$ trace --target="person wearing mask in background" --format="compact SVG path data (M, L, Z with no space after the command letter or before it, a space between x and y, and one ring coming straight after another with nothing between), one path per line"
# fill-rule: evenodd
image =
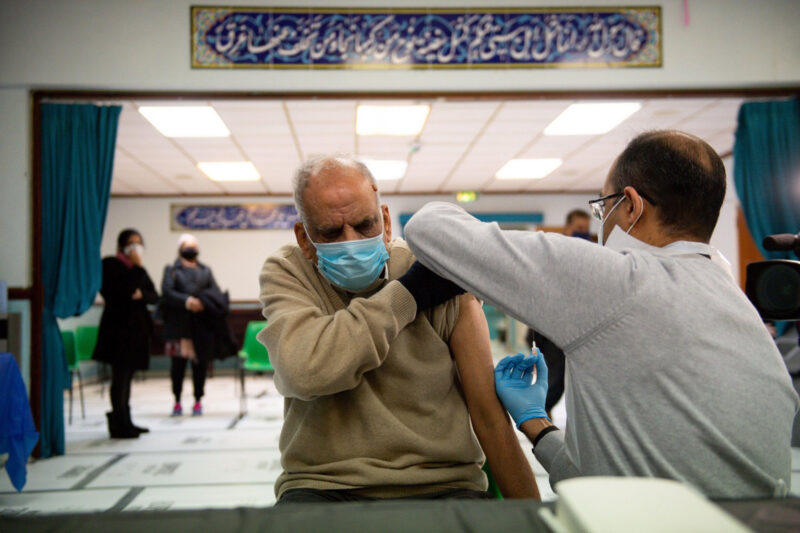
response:
M171 371L172 389L175 399L172 416L182 416L181 396L187 362L191 361L194 397L193 416L202 415L202 400L208 366L219 346L215 343L208 319L214 308L221 308L213 314L227 314L227 294L222 294L209 267L198 261L199 247L196 238L190 234L182 234L178 241L178 257L174 263L165 267L162 283L162 307L164 323L165 354L171 357ZM226 355L233 349L228 347Z
M677 131L654 131L636 136L612 165L599 198L590 202L600 226L601 246L551 233L503 231L495 224L483 224L458 207L440 202L426 205L406 225L406 238L421 263L546 335L565 350L568 371L566 432L558 429L545 417L546 367L542 357L509 356L496 366L496 391L518 425L533 443L534 454L550 475L551 486L565 478L602 475L659 477L682 481L715 498L767 498L787 494L792 474L790 439L793 419L800 403L782 358L757 312L731 275L729 265L709 243L726 193L725 167L716 152L700 138ZM536 366L537 384L531 385L531 371Z
M526 336L526 343L530 346L534 342L543 355L549 371L548 391L545 405L545 409L549 416L553 408L562 397L565 386L565 359L564 352L552 341L532 328L528 328ZM589 241L593 241L590 232L590 214L582 209L574 209L567 214L563 235L583 239Z
M104 258L102 262L102 284L100 292L104 300L104 307L99 327L97 341L93 354L94 360L110 364L112 373L110 391L112 410L107 416L109 433L112 438L138 438L140 433L146 433L149 429L136 426L132 423L129 404L132 380L136 370L147 370L149 364L150 342L152 334L152 319L146 305L157 303L158 297L154 285L143 266L143 240L139 232L134 229L125 229L118 235L116 255Z
M567 214L563 235L579 238L586 240L592 241L592 237L590 233L590 214L586 211L582 209L574 209Z
M487 477L481 470L485 453L502 494L508 498L539 498L534 478L509 419L495 394L488 327L479 302L471 294L454 298L461 290L429 299L428 286L445 281L430 275L419 276L410 268L415 259L401 239L393 239L388 207L380 202L376 181L365 164L345 156L314 158L304 163L294 177L294 201L301 220L294 227L297 244L286 245L266 260L260 275L261 299L267 324L257 337L267 348L274 368L276 389L285 397L285 419L280 438L282 473L274 486L279 503L357 501L404 497L486 499Z

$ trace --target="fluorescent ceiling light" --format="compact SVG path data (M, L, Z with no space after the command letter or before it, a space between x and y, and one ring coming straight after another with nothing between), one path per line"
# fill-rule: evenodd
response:
M562 164L562 159L547 158L545 159L513 159L507 162L494 176L498 179L539 179L543 178L552 172Z
M243 162L201 162L197 165L200 170L213 181L258 181L261 177L255 166L249 161Z
M571 105L543 130L545 135L592 135L605 134L613 129L640 109L642 104L636 102L626 102L622 103L579 103Z
M430 105L358 105L357 110L356 130L358 135L380 135L413 136L418 135L422 130L430 110Z
M216 111L210 106L142 106L137 109L160 133L167 137L230 137L230 132Z
M376 180L395 180L400 179L405 175L407 167L407 161L403 160L376 160L364 159L362 161L368 168Z

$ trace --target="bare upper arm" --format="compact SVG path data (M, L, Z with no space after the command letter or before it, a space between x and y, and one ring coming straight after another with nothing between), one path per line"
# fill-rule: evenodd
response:
M449 340L450 349L456 363L460 379L470 411L477 410L492 409L503 412L495 393L493 371L493 362L489 337L489 330L481 304L475 297L470 294L459 295L459 314Z

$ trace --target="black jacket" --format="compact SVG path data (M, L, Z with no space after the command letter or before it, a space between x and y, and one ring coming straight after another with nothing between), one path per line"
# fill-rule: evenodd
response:
M100 292L105 300L105 304L99 327L97 343L93 355L93 359L117 366L139 370L147 369L149 361L149 350L152 333L152 320L146 305L157 303L158 297L153 282L143 268L136 266L129 268L115 256L103 258L102 267L103 280ZM144 298L137 300L131 298L136 289L141 289Z
M188 268L183 266L180 260L176 260L174 264L166 266L162 282L162 290L163 298L161 307L164 323L164 340L175 340L182 337L191 338L194 342L196 355L200 361L207 361L213 358L223 359L236 353L236 347L226 320L229 308L228 295L220 290L210 269L202 263L198 263L197 268ZM186 299L191 296L198 298L203 302L205 309L199 313L192 313L185 308Z

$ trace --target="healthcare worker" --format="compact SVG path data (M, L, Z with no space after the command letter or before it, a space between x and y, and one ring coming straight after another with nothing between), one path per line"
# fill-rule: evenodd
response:
M405 235L420 263L545 335L564 350L567 362L567 426L564 431L552 425L544 410L547 383L543 358L518 355L503 360L496 369L496 391L519 427L531 440L536 457L550 474L551 484L576 476L599 475L660 477L683 481L716 498L762 498L786 494L791 475L790 431L799 402L779 353L757 313L733 279L727 262L709 243L725 194L725 169L719 156L702 139L676 131L647 132L633 139L612 166L599 197L589 203L601 224L599 236L604 246L552 233L501 230L496 223L481 223L454 204L428 203L406 224ZM539 375L531 386L534 365Z

